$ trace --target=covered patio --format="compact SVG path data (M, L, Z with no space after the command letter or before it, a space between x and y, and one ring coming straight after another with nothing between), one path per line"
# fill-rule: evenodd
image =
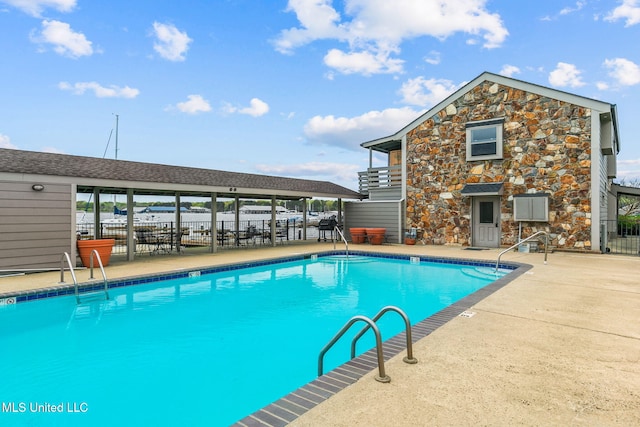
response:
M208 234L206 249L210 252L217 252L220 246L247 239L247 231L241 227L239 208L235 210L234 229L218 230L216 202L221 199L233 199L237 208L240 199L270 200L271 220L266 223L267 229L252 237L271 247L286 239L278 239L276 207L278 201L304 201L314 198L335 199L339 210L337 218L342 218L341 205L343 199L362 199L362 194L330 182L157 164L6 149L0 149L0 162L4 165L0 175L0 198L5 202L0 209L0 270L8 271L43 270L59 268L61 255L67 251L74 260L76 255L76 239L84 235L98 238L103 235L99 209L93 211L92 230L79 230L76 221L76 200L78 194L90 194L95 207L105 195L124 195L126 199L126 212L121 225L124 233L125 259L132 262L136 256L136 227L134 215L134 197L139 196L169 196L179 207L184 198L194 197L205 198L211 201L210 226L201 230L201 235ZM179 252L182 247L183 222L181 209L175 209L174 221L175 229L166 232L167 243L159 241L157 234L150 243L165 251ZM307 222L306 202L301 217L300 240L306 240Z

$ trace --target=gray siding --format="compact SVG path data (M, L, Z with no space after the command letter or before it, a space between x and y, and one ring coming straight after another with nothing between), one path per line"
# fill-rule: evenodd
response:
M369 189L369 200L374 201L384 200L385 201L391 201L389 200L397 201L401 199L402 193L402 188L399 186L395 187L389 187L381 188Z
M394 201L373 201L351 202L345 202L344 206L345 226L346 237L351 240L349 228L354 227L377 228L386 228L386 234L387 242L392 243L401 243L403 238L404 222L404 200L396 200Z
M0 270L36 269L59 268L62 254L69 251L72 255L73 231L72 225L73 209L72 203L75 199L71 185L53 184L44 183L46 189L38 192L31 189L33 182L14 182L0 181Z

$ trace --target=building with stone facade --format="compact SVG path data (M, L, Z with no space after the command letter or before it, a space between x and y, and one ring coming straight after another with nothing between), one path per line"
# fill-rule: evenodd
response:
M367 150L389 154L389 167L368 169L360 174L361 191L370 197L356 206L375 208L374 202L396 200L401 229L416 228L426 243L480 247L501 247L511 245L539 230L545 230L551 239L550 244L556 248L599 251L606 236L606 220L615 216L615 197L611 196L610 187L616 172L616 158L619 148L615 105L491 73L483 73L393 135L360 144Z

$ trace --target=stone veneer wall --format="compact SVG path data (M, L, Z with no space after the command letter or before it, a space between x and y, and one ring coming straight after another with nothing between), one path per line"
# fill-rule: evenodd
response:
M427 244L471 245L471 197L461 197L460 191L468 183L504 182L504 193L501 198L501 245L512 245L518 239L518 223L513 221L513 194L549 192L549 223L523 223L523 237L545 229L552 237L552 245L561 248L591 249L590 157L591 151L591 113L589 109L490 82L484 82L450 104L407 134L407 227L422 227ZM503 144L503 160L466 162L466 122L504 117Z

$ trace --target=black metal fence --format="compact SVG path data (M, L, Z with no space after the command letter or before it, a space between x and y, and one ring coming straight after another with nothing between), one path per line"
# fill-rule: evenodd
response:
M604 240L604 253L634 255L640 255L640 221L626 219L621 217L621 219L604 221L601 222L601 235Z
M212 247L212 230L210 221L200 221L182 222L180 227L176 227L176 223L172 221L158 222L136 222L134 224L134 231L135 251L142 254L146 253L153 254L177 252L208 248ZM271 220L248 220L239 222L237 228L234 221L217 221L217 244L218 250L232 249L245 247L272 246L271 225ZM77 224L78 239L109 238L116 239L112 254L123 254L127 252L127 225L123 222L106 222L101 222L98 237L93 237L94 227L93 223L85 223ZM303 240L303 220L283 220L276 222L274 240L277 245ZM307 239L317 239L319 235L317 227L307 226Z

